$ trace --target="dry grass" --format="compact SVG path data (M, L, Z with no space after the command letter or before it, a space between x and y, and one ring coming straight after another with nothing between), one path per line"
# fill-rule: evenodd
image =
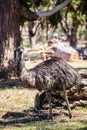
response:
M31 90L24 88L18 88L14 87L13 89L9 88L11 89L5 88L7 89L1 89L0 92L0 117L8 111L23 111L25 109L29 109L29 108L34 106L34 98L37 91L35 90Z
M64 114L59 116L54 117L54 121L50 121L46 120L40 121L38 122L36 121L32 122L34 121L24 124L23 122L21 123L12 123L14 124L3 126L5 125L0 125L0 130L86 130L87 128L87 110L85 107L84 109L74 110L72 110L73 116L73 117L74 118L70 119L65 115ZM20 88L13 87L15 88L10 88L0 89L0 121L5 121L13 119L14 118L3 119L2 116L6 114L8 111L13 112L23 112L25 110L29 109L30 107L34 107L34 99L37 92L37 90L30 90L25 88L19 87ZM67 113L67 111L63 110L62 111L66 113ZM60 111L56 110L54 110L58 112Z

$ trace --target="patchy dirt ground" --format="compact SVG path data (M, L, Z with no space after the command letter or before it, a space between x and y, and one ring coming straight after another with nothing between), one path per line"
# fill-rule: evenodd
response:
M18 88L14 87L15 88L8 88L0 89L0 123L3 122L1 123L6 122L4 123L11 121L9 122L14 121L12 122L17 121L18 123L18 121L22 122L20 121L31 121L36 120L36 121L40 119L41 120L47 119L47 116L48 110L44 111L40 111L40 112L35 110L33 107L34 107L34 100L35 96L38 91L36 90L30 90L25 88L19 87ZM72 110L73 116L72 120L79 120L79 119L87 121L87 110L86 108L82 109L81 108L78 110L74 109ZM55 108L54 110L53 108L54 119L59 118L63 116L63 117L67 117L68 119L67 113L68 115L68 111L60 108L59 110L59 108Z
M0 89L0 125L4 125L14 123L28 122L28 124L30 120L35 121L47 119L48 110L44 111L40 111L40 112L35 110L34 107L34 100L35 96L38 91L36 90L35 90L24 88L19 85L14 84L14 86L9 86L9 82L8 84L5 84L5 86L1 88ZM74 109L72 110L73 118L71 119L69 119L67 115L68 113L68 111L60 108L55 108L54 110L53 108L54 120L56 122L65 122L63 123L67 124L67 122L72 123L72 122L81 121L87 123L87 108L82 108ZM42 61L34 61L33 64L31 62L31 68L35 66L36 65ZM81 68L82 66L84 67L86 66L87 68L87 61L82 62L84 63L80 62ZM71 63L69 64L76 65L75 67L78 68L78 67L77 63L73 62L75 63ZM26 62L26 67L29 63L30 62ZM7 129L9 130L9 128ZM33 130L32 128L31 130ZM40 130L42 130L41 128ZM57 130L56 128L55 130ZM83 130L82 128L81 130ZM86 130L85 128L84 130Z

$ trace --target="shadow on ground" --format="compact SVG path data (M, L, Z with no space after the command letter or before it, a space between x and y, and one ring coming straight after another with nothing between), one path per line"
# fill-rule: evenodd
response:
M21 87L21 84L19 80L17 79L9 79L7 80L3 79L1 80L0 81L0 89L13 88L15 87L13 86L17 87Z
M0 121L0 125L6 125L18 123L23 123L23 124L36 121L50 120L52 118L48 117L48 113L47 110L39 110L41 111L34 109L36 108L31 108L27 110L25 110L22 112L5 112L7 113L3 115L2 118L3 120ZM53 113L53 117L64 115L68 116L68 114L64 112L55 113L57 112Z
M47 111L39 110L41 111L39 111L34 108L29 108L31 109L25 110L22 112L8 112L2 116L3 120L0 120L0 125L6 126L9 125L19 126L23 124L24 126L24 124L33 123L36 121L42 121L46 120L46 121L50 119L48 119L48 115ZM78 130L87 130L87 125L86 127L87 121L87 120L83 120L81 119L79 120L81 123L82 125L83 123L82 127L77 129ZM53 116L55 117L57 117L55 116L60 117L61 115L68 116L67 113L63 113L63 112L61 113L53 113ZM69 120L69 122L65 121L66 122L61 121L59 121L61 124L61 126L65 124L67 122L68 123L73 121L74 120ZM72 130L74 130L72 126L71 129ZM50 120L51 122L53 121L51 120ZM68 128L68 126L67 126L66 128ZM65 130L67 129L64 128L64 129ZM57 123L59 122L54 122ZM70 124L69 126L70 127Z

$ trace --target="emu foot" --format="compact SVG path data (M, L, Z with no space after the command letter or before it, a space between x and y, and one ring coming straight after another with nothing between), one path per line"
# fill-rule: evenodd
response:
M72 118L72 114L70 112L69 116L70 120Z

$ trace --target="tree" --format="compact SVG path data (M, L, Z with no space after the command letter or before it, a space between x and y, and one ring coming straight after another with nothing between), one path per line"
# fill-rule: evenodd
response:
M21 18L24 18L28 20L36 20L38 17L39 16L35 13L30 11L22 5L20 3L18 0L0 0L0 67L1 67L0 69L3 70L5 68L10 68L8 67L12 68L14 64L15 60L15 50L20 44L20 30L19 32L20 22Z
M80 1L79 0L77 1L73 1L70 5L69 3L69 7L68 5L67 7L64 14L64 19L62 16L62 19L60 23L61 23L62 29L63 29L65 34L66 34L68 39L69 39L70 43L71 46L75 48L76 48L77 42L77 34L78 28L81 23L81 12L79 8L80 8Z
M86 32L87 30L87 0L83 0L82 2L81 0L81 8L82 14L85 18L84 27L85 25ZM87 41L87 32L85 35Z
M70 45L75 48L76 48L77 42L77 34L79 26L85 24L85 16L82 14L86 14L87 10L86 12L86 1L84 0L85 1L77 0L78 1L73 0L68 6L65 6L67 7L63 9L56 13L50 17L49 16L49 20L52 26L56 28L58 27L58 24L60 24L63 31L67 37L70 42ZM58 1L56 4L57 4L60 2Z
M63 4L62 4L58 7L57 8L59 9L54 10L54 9L49 12L48 10L48 12L44 12L44 13L40 11L41 12L34 12L30 10L32 6L32 4L30 0L0 0L0 69L1 71L5 69L6 68L7 70L10 69L14 68L14 64L16 59L15 54L15 50L20 44L20 21L25 19L26 20L32 21L37 20L39 16L42 17L51 15L60 9L68 4L71 0L65 0ZM36 4L41 4L39 3L43 1L35 0Z

